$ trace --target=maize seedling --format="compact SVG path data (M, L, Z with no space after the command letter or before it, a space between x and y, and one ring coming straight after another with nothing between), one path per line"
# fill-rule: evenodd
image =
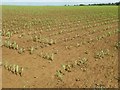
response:
M57 70L55 75L59 78L58 79L62 81L63 74L61 70Z
M20 48L18 51L19 54L21 54L26 51L25 50L24 48Z
M7 69L7 70L12 72L13 73L17 75L19 74L21 77L23 72L23 67L21 67L17 65L13 64L12 66L12 64L8 64L6 61L5 63L3 63L5 69Z
M30 50L30 54L33 54L34 48L35 47L31 47Z

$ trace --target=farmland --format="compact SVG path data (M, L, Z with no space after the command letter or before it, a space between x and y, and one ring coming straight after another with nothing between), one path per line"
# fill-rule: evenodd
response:
M17 88L42 88L40 87L47 88L94 88L98 87L109 88L118 88L118 51L120 47L120 43L118 40L118 35L120 31L118 28L118 6L82 6L78 7L72 6L16 6L3 6L2 16L2 33L1 31L2 39L2 43L0 43L2 50L2 75L3 81L2 79L2 84L4 88L8 87Z

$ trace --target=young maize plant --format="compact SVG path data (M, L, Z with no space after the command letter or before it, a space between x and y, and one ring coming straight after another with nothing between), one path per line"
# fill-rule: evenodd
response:
M57 70L55 76L57 76L57 78L61 81L62 81L63 75L62 71L61 70Z
M15 74L18 75L19 71L19 67L20 66L16 65L15 70Z
M22 38L22 35L19 35L18 38Z
M14 74L22 76L23 71L23 67L21 67L17 65L13 64L12 66L12 64L8 64L6 61L5 63L3 63L5 69L6 69Z
M12 66L11 64L9 65L8 66L8 71L10 71Z
M66 65L62 64L63 69L65 70L66 69Z
M2 36L5 36L6 31L2 31Z
M86 63L88 60L87 58L78 58L80 59L75 61L75 65L78 65L79 66Z
M54 54L52 52L49 58L49 60L53 61L54 57Z
M5 62L4 64L3 62L4 68L8 70L8 62Z
M118 49L120 48L120 41L118 42L116 42L114 46L117 50Z
M108 32L107 35L107 36L111 36L112 34L112 32Z
M53 61L54 57L54 53L47 53L47 59Z
M4 45L4 46L8 48L12 45L10 41L9 40L5 40Z
M63 69L68 72L71 72L71 69L73 66L69 64L65 65L62 65Z
M80 47L80 45L81 44L77 43L76 47Z
M16 44L15 40L12 44L12 48L15 49L16 49L17 42Z
M24 48L19 48L18 51L19 54L21 54L26 51L25 50Z
M116 33L120 33L120 29L118 29L114 31L118 32Z
M57 42L52 39L51 38L48 44L51 45L56 43Z
M16 30L12 33L16 34L18 32Z
M39 56L42 57L43 57L43 52L41 52Z
M44 53L42 57L45 59L49 59L47 58L49 57L47 53L45 53L45 55Z
M107 55L109 55L109 50L107 48L106 50L102 50L96 53L94 57L94 58L98 59L102 59L103 58Z
M46 45L48 40L49 42L49 39L45 37L42 37L42 43L46 43Z
M41 52L40 56L45 59L53 61L54 57L54 53L46 53L44 54Z
M31 47L30 50L30 54L33 54L34 50L34 47Z
M38 36L34 36L33 39L34 42L38 42Z
M6 47L7 47L7 40L5 40L3 45Z
M14 71L13 71L17 76L19 74L21 77L23 72L23 67L19 67L17 64L14 68Z
M23 72L23 67L19 67L19 72L18 72L21 77Z
M39 41L40 43L44 43L44 38L42 36Z
M18 43L15 47L18 51L19 48Z
M11 69L11 72L15 74L15 69L16 65L14 64Z
M10 31L6 32L6 35L9 39L12 35L12 32L8 32Z

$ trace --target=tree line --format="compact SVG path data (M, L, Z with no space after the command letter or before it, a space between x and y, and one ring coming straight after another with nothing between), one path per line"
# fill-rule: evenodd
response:
M120 0L119 2L113 3L105 3L93 4L89 4L87 5L83 4L73 5L76 6L98 6L111 5L120 5ZM71 6L69 5L64 5L67 6Z

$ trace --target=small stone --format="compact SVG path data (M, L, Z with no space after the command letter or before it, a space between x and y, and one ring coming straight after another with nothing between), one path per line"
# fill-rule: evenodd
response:
M80 81L80 79L76 79L76 81Z
M35 76L34 76L34 78L39 78Z
M36 59L36 57L32 57L35 59Z
M85 54L88 54L87 50L86 52L85 50Z

